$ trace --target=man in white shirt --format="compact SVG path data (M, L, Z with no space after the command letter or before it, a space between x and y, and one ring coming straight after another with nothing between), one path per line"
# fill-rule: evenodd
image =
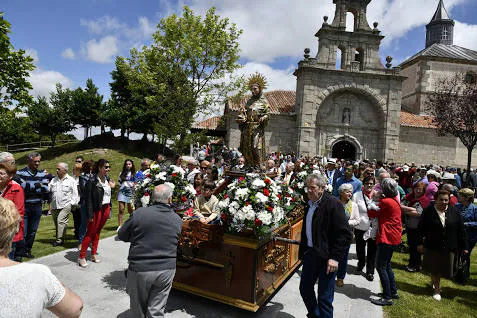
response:
M196 174L201 173L200 169L198 168L198 164L196 160L194 159L190 160L189 159L187 166L187 179L190 184L193 184L194 182L194 178Z
M290 184L291 178L293 174L294 165L292 162L288 162L286 165L286 167L282 177L283 181L283 184L288 185Z
M73 200L78 196L78 190L74 178L68 175L68 165L61 161L57 166L57 175L49 184L49 189L52 195L50 207L56 230L56 240L51 244L55 247L64 244L64 240L66 233L67 226L72 204L74 204Z

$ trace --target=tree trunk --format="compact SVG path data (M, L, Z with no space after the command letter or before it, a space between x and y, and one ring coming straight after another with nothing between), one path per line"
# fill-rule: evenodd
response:
M473 147L467 147L468 154L467 155L467 170L465 183L467 187L471 187L470 174L470 170L472 157L472 153Z
M88 128L86 125L84 128L84 139L88 138Z
M54 147L55 147L56 143L56 139L57 135L56 134L52 134L51 136L50 134L51 143L52 141L51 148Z

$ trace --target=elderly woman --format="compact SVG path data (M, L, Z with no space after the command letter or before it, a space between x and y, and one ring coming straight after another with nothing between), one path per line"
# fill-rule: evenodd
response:
M434 292L433 297L436 301L441 301L440 277L453 278L454 261L455 253L460 249L467 253L467 243L463 219L461 215L457 209L449 205L450 193L444 190L439 190L437 194L435 204L428 207L422 213L418 228L419 232L419 241L418 252L424 252L423 267L426 271L430 273Z
M340 200L344 207L349 226L353 228L360 223L360 218L359 213L358 206L351 198L353 194L353 186L348 183L344 183L338 189ZM340 260L338 266L336 283L337 287L342 287L344 284L344 279L346 274L348 261L348 257L350 245L349 244L347 250L342 260Z
M2 197L11 201L15 204L17 210L20 215L21 219L19 225L18 231L13 238L12 248L9 254L9 257L11 260L20 261L20 263L22 258L21 253L21 248L24 241L24 192L22 187L17 183L12 180L17 170L15 165L6 163L0 163L0 192Z
M14 262L7 257L12 244L12 239L19 230L21 218L13 202L4 198L0 198L0 287L0 311L2 317L40 317L45 307L59 317L79 317L81 313L83 304L81 298L64 286L51 272L47 266L39 264Z
M467 261L468 270L470 270L470 255L472 250L477 242L477 205L473 204L474 200L474 192L468 188L464 188L459 191L459 203L455 206L460 212L463 218L465 230L466 231L468 248L468 253L463 255L463 259Z
M370 281L374 280L376 245L376 239L370 237L365 239L364 235L370 229L371 223L367 211L369 206L373 199L375 180L374 176L368 176L363 179L363 186L361 192L356 192L353 196L353 202L357 203L359 214L359 222L354 229L358 262L357 272L361 272L366 264L366 279Z
M427 171L427 172L428 185L426 189L425 196L429 199L430 203L435 201L435 196L437 193L440 185L439 181L440 177L440 175L437 171L430 169L432 170Z
M392 299L399 298L393 271L391 267L391 261L394 250L398 247L401 242L402 227L401 214L401 209L400 204L397 199L398 191L398 184L393 178L386 178L381 181L381 188L383 197L378 204L379 210L368 210L369 217L377 217L379 225L376 238L377 247L376 266L381 282L383 293L378 294L379 299L373 299L372 303L382 306L394 304Z
M424 195L427 185L423 182L418 182L413 185L413 191L408 194L401 203L401 211L407 216L406 221L406 230L410 256L408 265L405 269L409 272L413 272L420 271L421 267L421 255L417 250L418 240L418 226L421 215L424 209L428 207L430 203L429 199Z

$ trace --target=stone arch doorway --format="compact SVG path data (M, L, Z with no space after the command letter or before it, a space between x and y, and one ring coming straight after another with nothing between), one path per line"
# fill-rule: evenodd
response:
M334 144L332 148L332 157L335 158L348 160L352 160L352 161L356 160L357 150L354 144L349 141L343 140Z

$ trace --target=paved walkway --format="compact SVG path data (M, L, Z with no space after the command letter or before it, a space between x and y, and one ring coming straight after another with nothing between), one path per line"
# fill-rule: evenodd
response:
M53 273L68 287L81 296L84 302L83 317L128 317L129 298L125 291L125 284L124 271L127 267L127 256L129 244L114 239L110 237L100 241L99 251L102 262L97 264L89 262L88 268L80 268L77 264L78 251L71 249L41 258L33 261L49 266ZM306 317L306 310L299 293L299 276L301 272L300 267L294 274L269 302L256 313L249 312L172 289L166 309L166 317L202 317L213 318L217 317L238 318L246 317L261 318L277 318ZM370 284L363 276L348 274L346 278L344 288L335 288L334 313L337 318L357 317L378 318L384 317L381 308L370 303L369 299L381 290L378 278ZM353 273L356 267L355 245L351 245L350 260L348 267L348 273ZM46 311L42 317L54 317L50 312Z

